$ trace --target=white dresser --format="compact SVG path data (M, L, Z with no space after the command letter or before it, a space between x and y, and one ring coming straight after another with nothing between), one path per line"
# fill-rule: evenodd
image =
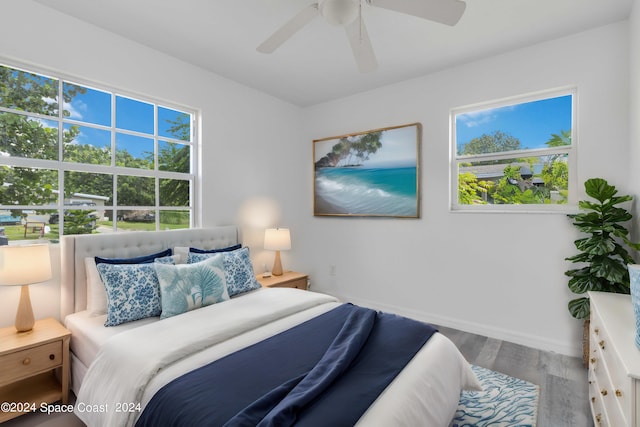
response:
M627 295L599 292L589 292L591 308L590 327L589 393L591 408L595 426L622 427L640 427L640 351L635 344L635 325L631 297Z

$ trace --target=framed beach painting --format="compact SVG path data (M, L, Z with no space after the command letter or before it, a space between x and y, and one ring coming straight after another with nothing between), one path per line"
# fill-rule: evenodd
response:
M376 129L364 132L313 140L314 172L314 216L368 216L406 218L420 218L419 167L421 131L420 122L405 125Z

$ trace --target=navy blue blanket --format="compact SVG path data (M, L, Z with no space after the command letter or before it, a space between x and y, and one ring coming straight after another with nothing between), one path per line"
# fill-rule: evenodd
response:
M296 426L352 426L432 335L436 331L433 326L391 314L377 312L348 304L344 304L324 314L288 330L179 377L159 390L143 411L136 426Z

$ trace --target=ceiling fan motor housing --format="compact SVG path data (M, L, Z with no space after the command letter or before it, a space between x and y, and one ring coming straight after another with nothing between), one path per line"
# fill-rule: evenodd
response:
M359 4L357 0L318 0L318 11L328 22L334 25L346 26L354 21L359 15Z

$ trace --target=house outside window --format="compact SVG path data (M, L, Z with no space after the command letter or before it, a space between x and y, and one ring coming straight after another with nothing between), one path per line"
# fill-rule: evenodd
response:
M576 178L575 89L571 88L487 103L453 110L451 114L451 209L455 211L506 212L550 211L566 212L569 206L575 206Z
M191 109L137 96L130 96L111 89L83 83L64 77L0 64L0 175L3 183L0 189L0 229L13 240L19 234L26 239L42 237L56 239L61 235L136 230L153 230L190 227L194 225L194 190L196 178L196 112Z

